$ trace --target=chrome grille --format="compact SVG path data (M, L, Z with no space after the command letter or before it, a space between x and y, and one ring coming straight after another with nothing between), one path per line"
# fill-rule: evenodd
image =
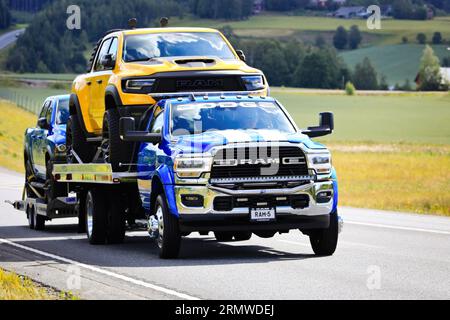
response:
M226 148L218 150L214 158L214 162L211 171L211 179L232 178L274 177L307 176L308 172L305 156L301 149L295 146L279 146L277 147L268 147L263 149L255 147L238 147L231 150Z

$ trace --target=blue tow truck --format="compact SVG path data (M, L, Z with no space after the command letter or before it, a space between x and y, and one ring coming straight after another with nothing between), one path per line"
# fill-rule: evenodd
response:
M208 93L153 94L158 103L148 110L139 121L132 117L121 117L119 125L121 139L131 144L133 150L128 163L120 163L127 169L114 172L107 158L102 157L101 146L92 162L84 163L73 153L71 163L53 164L52 178L57 186L62 185L73 197L65 203L74 203L80 222L91 244L119 243L124 241L126 230L143 228L157 241L160 258L177 258L183 238L193 232L204 234L213 233L218 241L247 241L253 234L265 238L296 229L309 236L313 251L318 255L332 255L336 248L342 221L337 212L338 192L336 175L328 148L310 138L331 134L334 128L333 115L327 112L320 113L320 125L300 130L282 105L274 98L235 93ZM33 203L22 200L13 204L19 209L33 211Z

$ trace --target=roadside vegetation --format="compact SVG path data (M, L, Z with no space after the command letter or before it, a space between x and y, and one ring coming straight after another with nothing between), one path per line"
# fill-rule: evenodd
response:
M4 100L0 100L0 166L16 171L23 172L23 141L24 133L26 128L35 125L37 117L31 113L19 108L13 104Z
M51 288L42 286L34 282L26 277L20 276L14 273L5 271L0 268L0 300L77 300L78 298L69 293L59 292Z

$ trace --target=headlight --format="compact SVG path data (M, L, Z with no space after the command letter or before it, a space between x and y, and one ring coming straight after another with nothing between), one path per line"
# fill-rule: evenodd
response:
M260 75L256 75L258 76L242 76L242 80L245 86L247 91L252 91L257 90L264 89L264 84L263 77Z
M130 79L128 80L124 80L124 83L123 88L124 92L147 93L151 93L153 86L155 82L155 79Z
M325 152L327 153L315 153L307 154L308 164L309 168L313 169L315 170L317 174L329 174L331 171L331 156L329 152Z
M66 150L66 145L62 144L58 145L56 145L56 148L57 152L62 153L64 153Z
M198 156L200 157L177 157L174 162L174 170L179 177L186 178L196 178L200 177L203 172L209 172L211 167L212 161L212 157L204 157Z

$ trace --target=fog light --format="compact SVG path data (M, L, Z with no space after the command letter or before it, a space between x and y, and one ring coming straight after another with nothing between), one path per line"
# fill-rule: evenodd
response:
M326 203L330 201L332 197L332 192L330 191L322 191L318 193L316 199L317 203Z
M61 153L64 153L66 150L66 145L62 144L56 146L56 150Z
M190 194L182 194L181 197L182 204L188 207L203 207L204 203L204 199L202 195Z

